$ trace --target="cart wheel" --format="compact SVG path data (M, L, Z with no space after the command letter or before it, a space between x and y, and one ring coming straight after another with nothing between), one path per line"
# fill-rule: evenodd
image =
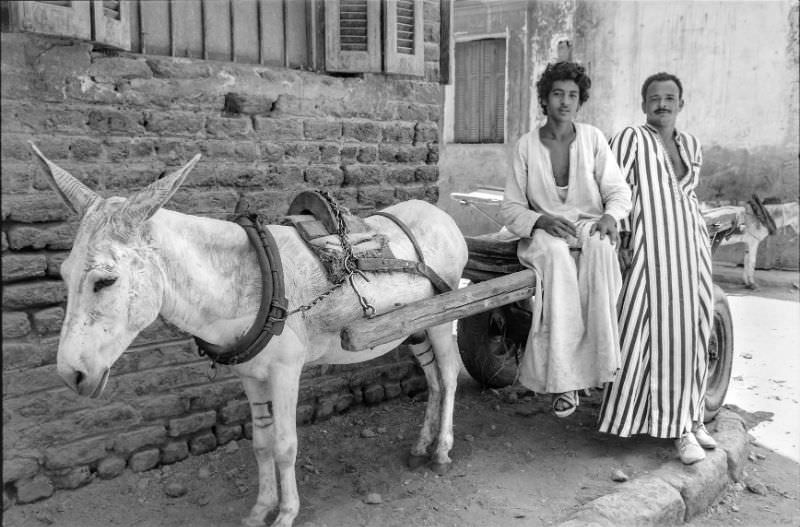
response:
M463 363L470 375L484 387L500 388L514 384L518 377L518 365L524 353L531 322L531 312L514 304L511 304L458 320L458 345Z
M733 330L732 319L728 302L724 291L715 284L714 289L714 315L708 351L708 373L707 388L705 400L705 422L711 421L718 414L724 400L730 381L733 357Z

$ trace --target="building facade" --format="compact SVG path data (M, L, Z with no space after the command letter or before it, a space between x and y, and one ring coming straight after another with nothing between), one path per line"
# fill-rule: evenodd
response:
M126 469L140 471L208 451L232 440L250 436L249 407L239 382L224 366L211 372L208 361L198 356L192 340L160 320L144 331L113 369L106 395L98 400L82 399L63 386L54 368L60 328L64 315L66 291L58 269L71 247L79 219L69 212L41 173L27 142L32 141L51 159L103 196L129 195L200 152L204 156L166 208L223 219L244 205L278 220L295 194L306 189L326 189L357 214L367 212L410 198L437 202L439 123L441 111L440 42L448 33L449 2L435 0L296 2L123 1L119 2L2 2L2 74L3 477L5 506L46 498L56 489L77 487L97 478L113 477ZM402 347L383 358L363 365L307 368L302 378L298 422L319 421L354 404L369 403L425 390L425 380L409 353Z

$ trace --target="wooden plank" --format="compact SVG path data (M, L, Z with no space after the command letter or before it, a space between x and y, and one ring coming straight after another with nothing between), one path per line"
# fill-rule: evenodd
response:
M203 0L203 24L205 47L205 54L209 60L230 61L232 54L231 46L232 42L230 27L231 18L230 5L229 1L211 0Z
M143 53L141 47L141 14L140 9L141 0L130 0L131 5L130 8L130 23L131 45L131 51L138 53Z
M178 0L173 0L171 7L174 32L172 36L172 47L174 51L174 56L180 57L203 58L203 27L202 12L200 2L189 2Z
M237 62L254 63L259 63L258 9L257 0L238 0L232 3L232 10L233 22L235 29L233 33L233 43L234 53Z
M279 66L283 64L284 49L283 34L283 12L282 2L273 0L260 0L260 5L259 9L260 17L261 45L261 63L266 65Z
M498 232L465 237L466 242L470 253L480 253L489 256L493 256L509 258L516 258L517 252L517 246L519 239L507 231L498 231Z
M306 0L307 25L306 23L308 47L308 67L313 71L320 71L324 69L324 55L325 37L324 35L325 27L323 6L321 4L325 0Z
M107 46L129 51L131 47L131 2L127 1L122 2L97 1L93 2L93 40Z
M398 339L429 327L449 322L533 296L535 288L534 270L527 269L522 271L490 280L409 304L388 313L382 314L371 319L361 319L342 329L340 336L343 349L354 351L365 350Z
M495 102L497 97L496 90L496 84L494 81L494 72L496 68L496 52L495 40L482 40L481 69L479 80L482 88L481 93L481 99L478 105L480 109L479 130L479 141L482 143L493 143L496 131L496 125L494 117L495 113Z
M308 63L308 42L306 37L307 33L306 25L307 19L306 2L294 0L286 0L285 5L286 45L286 66L293 68L305 67Z
M140 20L141 48L143 54L166 55L170 55L171 51L169 3L167 0L147 0L140 2L140 12L141 16Z
M90 40L91 36L91 19L90 4L88 0L78 0L62 4L51 4L33 1L7 2L11 19L10 26L17 30Z
M498 61L494 81L496 85L495 116L495 120L494 127L496 131L495 142L500 143L504 143L505 139L505 101L506 81L505 77L506 49L505 40L499 40L500 45L498 52Z
M452 53L451 49L452 35L452 31L451 26L453 14L453 0L440 0L440 57L439 61L440 71L440 84L447 85L451 83L451 57Z

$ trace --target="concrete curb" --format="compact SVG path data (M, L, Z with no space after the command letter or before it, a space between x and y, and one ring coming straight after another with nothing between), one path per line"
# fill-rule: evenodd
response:
M718 444L718 449L707 452L707 459L694 465L686 466L676 460L667 462L649 475L619 485L619 490L600 497L585 504L557 527L607 527L619 525L639 526L644 525L673 525L685 523L695 516L704 512L720 497L730 483L739 481L746 456L748 437L744 423L738 414L722 409L710 429Z

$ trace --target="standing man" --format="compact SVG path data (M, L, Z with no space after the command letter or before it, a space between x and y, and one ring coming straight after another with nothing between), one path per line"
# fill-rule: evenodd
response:
M571 415L579 403L578 390L601 385L611 380L619 366L619 345L616 306L622 282L614 244L618 240L617 222L628 215L631 208L630 189L622 176L603 134L595 127L575 122L577 111L589 97L590 80L583 67L575 63L562 62L548 66L537 84L539 102L547 118L546 123L521 137L513 153L513 171L507 180L500 216L507 228L521 239L518 245L518 257L523 264L536 270L541 287L541 299L536 303L532 326L520 366L520 383L537 393L553 393L553 411L559 418ZM578 266L570 253L570 248L582 249Z
M694 136L675 130L676 118L684 106L682 84L675 75L658 73L647 78L642 87L642 109L646 116L646 125L626 128L612 139L611 147L622 170L633 190L633 208L630 218L630 247L632 256L620 299L621 368L612 384L606 387L600 414L600 431L626 437L638 433L663 438L676 438L676 447L682 463L689 464L705 459L703 448L715 448L716 444L703 425L704 401L708 368L707 351L713 315L711 252L708 234L695 193L702 161L701 145Z

